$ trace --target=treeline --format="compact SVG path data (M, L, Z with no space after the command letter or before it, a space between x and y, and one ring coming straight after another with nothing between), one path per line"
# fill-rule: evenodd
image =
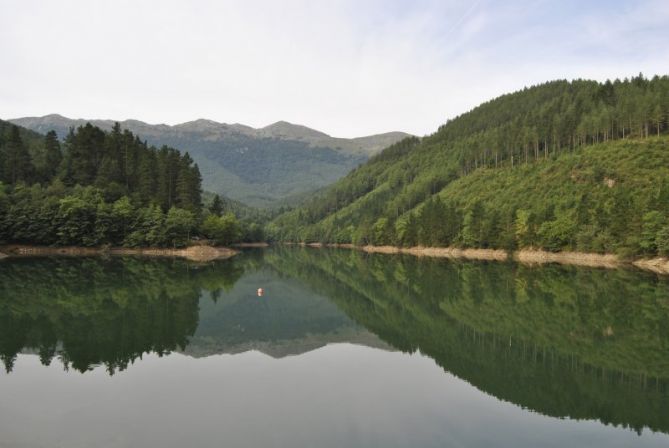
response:
M260 237L257 227L243 229L236 217L220 208L221 200L207 208L202 207L201 173L188 154L166 146L159 148L151 147L127 130L123 131L117 123L109 133L89 124L70 130L62 145L52 130L39 143L37 134L3 123L0 144L0 241L33 244L95 246L103 244L133 246L184 246L193 237L209 238L220 244L228 244L246 237Z
M552 82L500 97L448 122L434 134L423 139L411 138L393 145L302 206L281 215L267 227L271 237L278 240L408 246L416 245L506 248L536 247L554 251L573 250L619 253L625 255L664 255L669 253L669 199L665 186L669 180L668 143L669 77L644 78L640 76L630 80L599 83L592 81ZM595 116L607 116L606 127L592 125Z
M459 169L466 173L481 167L497 167L503 164L512 166L548 158L553 154L575 150L585 145L627 138L646 138L652 135L658 136L668 129L667 118L669 111L669 76L647 78L640 74L630 79L610 81L603 83L583 80L550 82L524 91L499 97L443 125L433 137L448 141L453 150L460 154Z

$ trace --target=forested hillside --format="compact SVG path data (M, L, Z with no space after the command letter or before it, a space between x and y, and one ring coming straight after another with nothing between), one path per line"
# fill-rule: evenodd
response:
M116 124L109 133L89 124L70 130L62 145L52 130L44 136L0 121L0 241L11 243L96 246L105 244L135 246L180 246L186 244L191 236L198 233L224 243L240 238L239 224L233 214L225 214L220 200L212 202L211 210L203 210L201 196L201 178L199 169L188 154L166 146L156 149Z
M255 207L268 207L288 198L307 193L331 184L365 161L373 154L408 135L398 132L394 132L352 139L336 138L306 127L285 122L278 122L263 128L255 129L245 125L220 123L210 120L201 119L172 126L162 124L154 125L135 120L127 120L120 123L123 127L158 147L165 145L189 152L194 161L200 166L205 190L224 195ZM55 130L60 138L64 138L71 127L83 126L89 121L71 119L57 115L48 115L43 117L29 117L11 120L15 124L40 132ZM114 125L113 120L89 120L92 124L104 130L111 130Z
M494 99L444 124L436 133L422 139L408 138L390 147L305 204L276 218L267 230L277 240L411 246L415 245L505 248L538 247L554 251L575 250L655 255L669 253L669 145L667 117L669 110L669 76L646 78L641 75L621 81L553 81Z

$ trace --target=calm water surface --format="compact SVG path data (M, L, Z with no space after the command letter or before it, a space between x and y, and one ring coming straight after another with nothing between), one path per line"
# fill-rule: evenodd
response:
M57 258L11 259L0 262L0 439L0 447L404 447L669 446L669 279L634 271L616 271L553 266L530 268L513 264L462 262L367 254L345 250L271 249L245 252L230 260L200 265L183 261L130 258ZM266 290L261 298L255 292L260 286Z

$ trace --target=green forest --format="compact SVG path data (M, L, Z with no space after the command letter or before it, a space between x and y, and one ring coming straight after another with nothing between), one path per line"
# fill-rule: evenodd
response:
M0 241L11 243L87 246L185 246L194 238L207 238L219 244L228 244L245 239L262 239L262 230L258 224L241 223L234 214L230 202L213 194L207 207L203 207L200 170L188 154L166 146L154 148L117 124L109 133L89 124L71 130L61 144L53 130L44 136L0 120Z
M189 154L167 146L156 148L116 124L109 133L89 124L71 129L61 143L53 130L44 136L0 120L0 242L53 245L178 247L204 239L217 244L262 240L383 245L506 249L537 248L552 251L614 253L624 257L669 256L669 76L647 78L640 74L630 79L601 82L582 80L549 82L495 98L445 123L432 136L407 138L385 149L329 187L305 196L297 207L260 210L202 190L202 175Z
M274 240L289 241L409 246L447 246L514 249L530 247L553 251L572 250L636 256L669 255L669 242L669 76L646 78L641 74L631 79L600 82L583 80L549 82L496 98L447 122L432 135L422 138L411 137L391 146L330 187L295 208L275 218L267 227L268 236Z

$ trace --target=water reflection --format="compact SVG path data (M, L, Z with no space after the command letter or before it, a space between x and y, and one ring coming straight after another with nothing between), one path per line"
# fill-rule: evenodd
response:
M532 268L512 264L459 262L366 254L348 251L279 248L266 251L252 251L224 262L196 265L179 260L127 259L41 259L7 260L0 265L0 355L8 372L20 351L37 352L43 365L60 358L66 368L84 372L102 363L110 374L123 369L146 353L164 354L177 350L198 357L221 353L239 353L254 349L276 357L303 353L333 342L352 342L386 350L419 351L435 360L442 368L497 398L549 416L598 420L639 430L645 427L669 433L669 288L666 279L631 271L613 271L553 266ZM258 284L265 292L258 296Z
M666 279L633 271L613 271L557 266L533 268L515 264L462 262L362 254L358 252L291 250L273 253L268 259L270 263L301 278L319 292L325 294L350 316L396 348L409 352L418 350L432 358L446 370L500 399L552 416L591 419L631 427L638 431L645 427L669 433L669 285Z
M83 372L98 364L104 364L110 373L122 369L146 352L164 354L187 345L188 337L194 334L198 324L198 304L202 290L209 291L215 296L230 288L244 271L236 264L213 265L195 268L177 260L71 258L15 259L0 266L0 355L7 371L11 371L17 354L24 349L38 352L43 365L49 365L54 357L58 357L66 367Z

